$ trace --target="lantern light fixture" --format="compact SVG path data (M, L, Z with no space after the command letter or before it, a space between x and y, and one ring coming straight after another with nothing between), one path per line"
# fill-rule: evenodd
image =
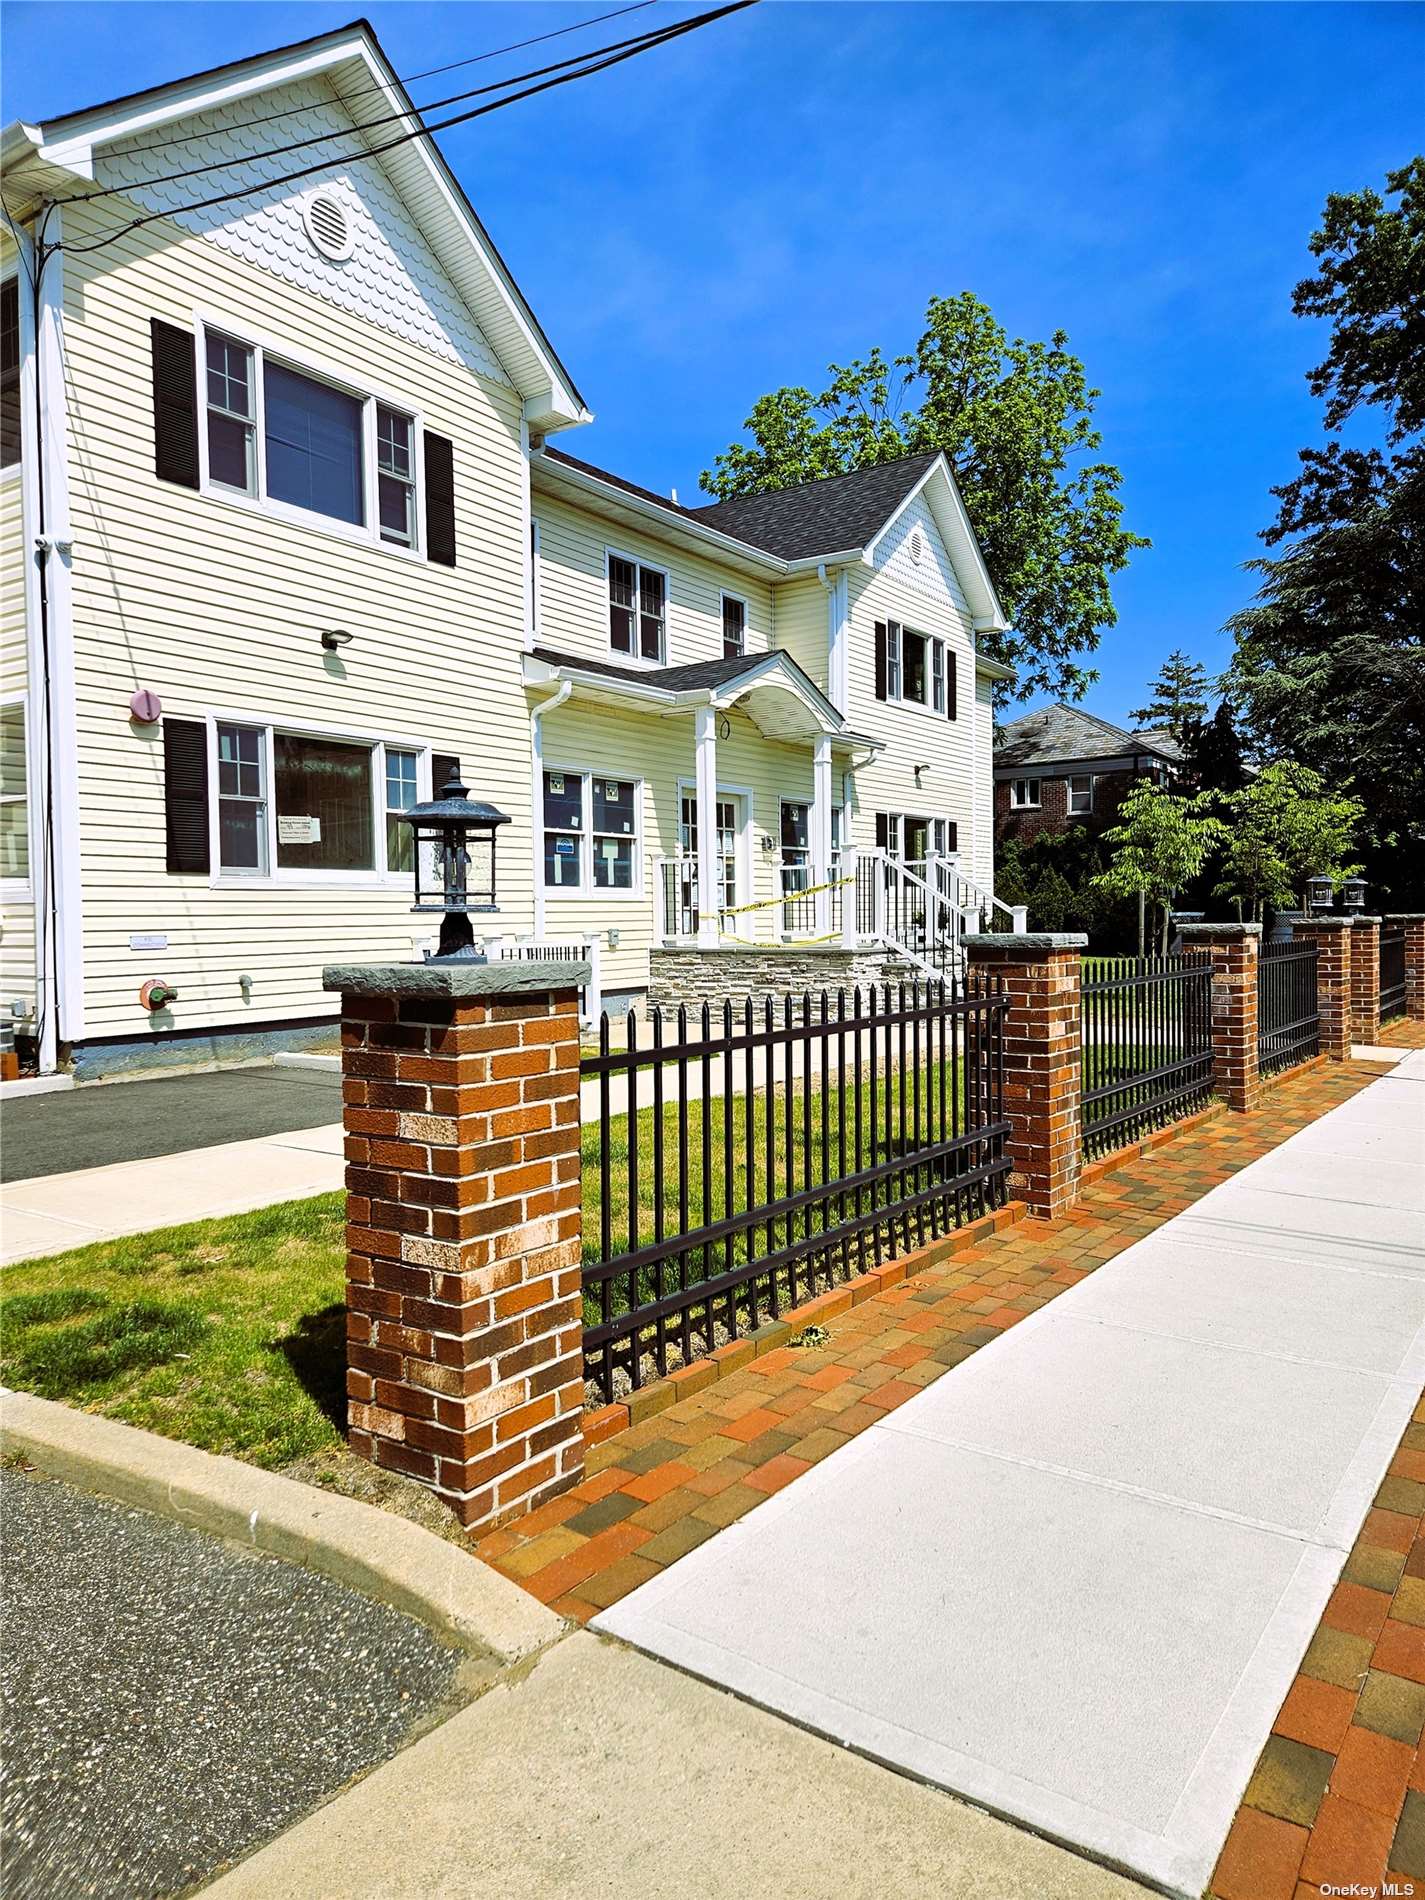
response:
M475 944L470 916L497 913L496 833L510 818L491 804L471 799L454 766L439 797L409 808L400 815L412 827L414 847L415 913L438 913L442 918L435 959L487 960L485 950Z
M1364 912L1367 887L1364 879L1358 876L1347 878L1342 886L1344 908L1349 912L1359 913Z
M1317 874L1310 877L1306 880L1307 901L1309 910L1315 912L1328 912L1332 907L1334 896L1333 880L1326 876Z

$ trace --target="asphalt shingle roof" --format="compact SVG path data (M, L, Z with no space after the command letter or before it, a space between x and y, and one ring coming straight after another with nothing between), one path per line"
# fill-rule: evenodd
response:
M568 668L671 692L695 691L719 686L764 664L770 656L767 651L666 667L633 667L536 646L532 650L533 656L557 667ZM805 679L805 675L789 654L778 651L778 656Z
M785 560L800 560L865 546L884 526L937 457L935 451L774 492L740 497L689 511L696 520Z
M1133 733L1073 707L1058 704L1029 714L1002 727L995 748L996 767L1053 765L1077 760L1149 752L1174 763L1181 761L1182 750L1165 730Z

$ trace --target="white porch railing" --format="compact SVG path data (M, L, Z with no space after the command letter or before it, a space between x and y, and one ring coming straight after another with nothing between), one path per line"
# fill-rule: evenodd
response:
M487 951L492 960L549 961L589 962L591 971L590 977L582 989L580 1007L581 1022L587 1026L597 1026L602 1008L600 940L595 934L585 937L552 938L548 937L510 937L490 940Z

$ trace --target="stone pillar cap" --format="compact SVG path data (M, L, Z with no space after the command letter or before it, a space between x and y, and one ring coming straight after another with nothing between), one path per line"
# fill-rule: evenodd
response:
M1393 922L1425 922L1425 912L1407 912L1403 913L1385 913L1382 920Z
M1354 920L1351 916L1327 913L1303 918L1292 918L1292 931L1313 930L1343 931L1352 928Z
M1019 952L1077 949L1087 949L1088 937L1083 933L966 933L962 940L968 951L1009 950Z
M1231 921L1215 923L1185 923L1180 926L1180 933L1185 940L1189 938L1201 938L1211 940L1237 940L1261 936L1263 927L1260 923Z
M1354 914L1347 919L1354 925L1378 925L1384 920L1380 914Z
M577 988L588 982L592 969L588 962L514 959L495 961L458 960L384 964L332 964L322 970L323 989L361 996L389 995L414 998L461 1000L497 996L505 997Z

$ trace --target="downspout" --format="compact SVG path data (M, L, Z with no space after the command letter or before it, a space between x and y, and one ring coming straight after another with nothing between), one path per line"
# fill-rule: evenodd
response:
M532 707L530 715L532 734L532 772L531 787L532 845L534 884L534 933L537 939L545 935L545 893L541 841L542 825L541 821L543 788L543 745L541 721L544 715L565 703L573 691L573 682L565 679L551 697Z

